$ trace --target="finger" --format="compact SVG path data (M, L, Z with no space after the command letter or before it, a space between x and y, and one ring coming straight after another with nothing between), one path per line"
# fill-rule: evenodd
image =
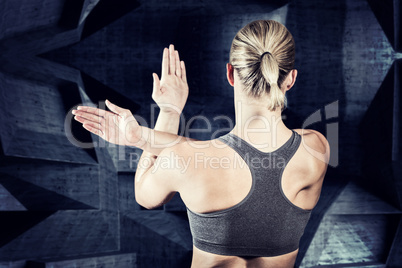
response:
M97 108L88 106L79 106L78 105L77 110L93 114L100 116L104 116L109 112L102 109ZM73 111L75 111L74 109Z
M120 115L121 113L121 115L125 115L127 110L127 109L122 108L112 103L108 100L105 101L105 102L108 108L113 112Z
M187 83L186 70L184 61L181 61L181 73L182 73L181 77L183 81Z
M83 124L86 123L88 123L100 125L102 124L99 122L95 122L84 118L80 116L75 116L74 119L79 122Z
M180 79L181 77L181 68L179 55L178 51L175 51L175 58L176 64L175 62L176 70L176 74Z
M74 112L73 110L73 114L75 115L75 119L77 119L77 117L87 120L92 122L101 124L105 120L104 117L100 116L91 113L80 111L78 111ZM77 121L79 121L78 119Z
M85 123L87 121L85 119L79 116L74 116L74 119L79 122L81 123Z
M175 46L171 45L169 47L169 74L174 75L175 73L176 68L175 67L175 58L174 47Z
M153 89L152 98L153 98L159 95L160 91L160 82L159 78L157 74L153 73Z
M100 136L101 138L103 135L103 133L100 129L89 123L85 123L84 125L83 123L83 127L87 130L91 132L96 135Z
M162 69L161 78L166 77L168 75L169 71L169 51L166 47L163 52L162 63Z

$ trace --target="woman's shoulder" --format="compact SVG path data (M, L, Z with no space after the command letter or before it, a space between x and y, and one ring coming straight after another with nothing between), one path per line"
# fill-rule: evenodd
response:
M205 152L209 150L213 150L217 148L221 148L223 143L217 139L209 140L202 140L188 139L184 141L179 143L178 143L171 147L169 151L173 151L182 155L193 155L194 153Z
M294 129L294 131L298 133L301 137L301 144L300 153L303 159L309 163L306 167L309 167L316 171L320 173L326 170L327 166L329 162L330 152L330 147L328 142L325 136L319 132L315 130L309 129Z
M294 131L298 133L302 138L302 141L303 145L307 146L316 151L322 154L329 154L329 148L330 150L329 144L325 136L319 132L315 130L309 129L294 129Z
M196 162L199 163L212 158L220 157L224 153L221 149L227 146L221 141L217 139L209 140L205 140L185 139L180 142L166 148L160 153L159 157L166 157L173 158L182 163L185 163L191 167L195 166L192 163ZM192 169L190 168L186 170L186 173L189 173ZM178 170L183 174L184 174L183 170Z

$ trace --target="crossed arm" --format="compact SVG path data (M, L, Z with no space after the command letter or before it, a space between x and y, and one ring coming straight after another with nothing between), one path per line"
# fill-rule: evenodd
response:
M180 115L188 97L188 87L186 75L186 70L184 62L180 61L179 54L171 44L168 50L166 47L163 52L161 80L154 72L153 77L154 81L152 97L161 109L154 129L147 128L139 125L135 118L129 110L119 107L106 99L106 105L112 112L92 107L84 106L78 106L77 110L73 110L74 119L82 123L84 128L109 142L121 145L138 147L144 151L138 163L135 178L135 194L137 202L145 207L150 208L158 206L169 201L177 191L178 187L177 182L174 176L169 176L166 171L151 169L154 165L159 155L176 144L189 140L189 138L183 137L177 135L180 121Z

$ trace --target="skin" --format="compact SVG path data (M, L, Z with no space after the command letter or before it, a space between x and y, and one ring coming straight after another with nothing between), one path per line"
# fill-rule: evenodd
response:
M178 53L171 44L170 49L165 49L162 64L162 76L161 80L154 74L153 100L162 108L154 130L139 126L129 110L121 108L109 102L106 103L111 112L102 111L98 109L82 106L73 111L76 120L82 123L84 128L112 143L138 147L144 150L138 165L135 178L135 193L137 202L143 206L150 209L166 203L178 192L186 206L193 211L201 213L217 211L234 206L246 197L251 187L251 174L248 166L234 163L244 163L238 154L231 148L219 141L198 141L175 135L178 131L179 117L188 96L188 88L184 64L180 61ZM318 201L329 158L329 148L328 143L323 135L313 130L299 129L296 130L302 137L302 143L286 167L282 177L282 188L286 197L295 205L308 210L312 209ZM229 84L234 87L236 124L231 132L245 140L263 152L271 152L283 145L291 136L292 132L284 124L281 117L281 108L271 112L265 108L266 96L259 99L251 98L244 94L243 86L233 66L227 63L227 76ZM299 250L280 256L268 257L243 258L235 256L224 256L205 252L194 247L193 254L192 268L213 267L293 267ZM285 92L294 85L297 75L297 70L291 70L280 88Z

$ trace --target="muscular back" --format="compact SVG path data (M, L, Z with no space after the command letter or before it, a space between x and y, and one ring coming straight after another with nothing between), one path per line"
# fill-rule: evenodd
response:
M217 140L212 141L205 141L194 142L197 146L206 147L201 149L196 148L190 143L185 143L180 145L180 153L185 152L184 159L189 162L188 168L182 174L184 183L181 187L180 194L184 202L188 208L196 212L203 213L217 211L231 207L238 203L245 198L250 190L252 181L250 170L242 158L230 147ZM292 203L301 208L309 210L313 208L318 200L321 189L322 181L325 174L327 164L321 160L312 155L306 147L316 151L325 156L329 154L329 149L324 138L320 133L309 130L294 130L302 136L302 143L297 151L286 167L282 177L282 187L286 196ZM276 148L266 148L265 152L270 152ZM250 144L262 144L255 140L255 142L250 141ZM278 146L282 145L288 136L286 136Z
M232 207L242 201L250 191L252 183L252 176L248 166L236 151L219 140L203 141L181 144L173 149L182 157L182 161L187 164L177 171L179 184L177 189L187 207L192 211L200 213L209 213ZM327 164L323 161L329 153L329 149L323 136L315 131L303 130L296 130L302 137L302 141L296 152L287 165L282 176L282 190L288 200L296 206L306 210L312 209L318 201ZM245 258L233 256L224 256L206 252L194 247L193 262L192 267L293 267L297 254L297 250L280 256L270 257ZM285 133L277 140L277 146L262 148L261 151L268 152L272 151L284 144L289 137L289 133ZM246 141L252 144L262 144L269 134L259 134ZM311 153L311 149L325 158L319 159Z

